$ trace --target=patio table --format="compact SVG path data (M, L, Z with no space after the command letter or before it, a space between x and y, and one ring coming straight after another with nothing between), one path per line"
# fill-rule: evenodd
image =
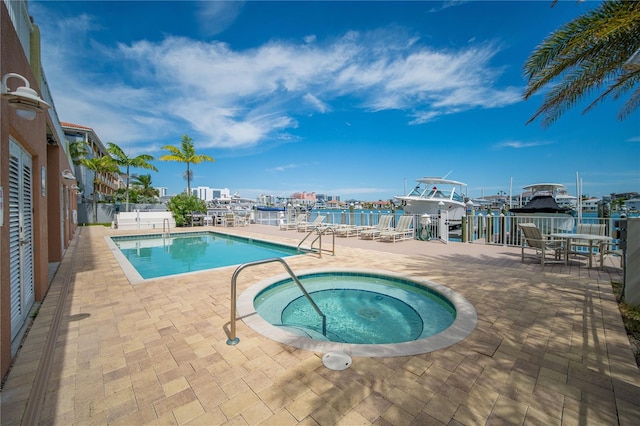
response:
M593 259L593 248L597 246L599 251L603 250L603 245L612 241L612 237L599 235L589 234L567 233L553 233L549 236L556 238L560 238L565 240L564 248L565 254L565 262L568 262L571 244L571 240L584 240L589 241L588 266L590 268L592 267Z

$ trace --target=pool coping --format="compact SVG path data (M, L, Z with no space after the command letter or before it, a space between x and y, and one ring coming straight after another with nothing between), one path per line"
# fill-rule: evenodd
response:
M298 276L321 273L345 273L377 274L404 280L408 280L424 286L444 296L452 303L456 310L456 318L451 326L436 335L408 342L389 344L360 344L344 343L316 340L288 332L267 322L256 312L253 302L260 291L278 281L290 278L288 274L281 274L264 279L253 285L241 293L236 303L237 316L248 326L265 337L284 344L298 348L320 353L335 352L343 352L351 356L376 357L390 357L415 355L430 352L450 346L466 338L475 328L477 324L477 312L470 302L458 293L445 286L426 279L406 274L402 274L386 270L351 268L315 268L295 272Z
M224 268L237 267L241 265L241 263L216 267L212 268L149 278L143 278L122 252L111 237L126 239L128 237L144 237L148 238L161 237L161 233L144 234L133 234L107 235L104 239L109 249L120 266L123 272L131 285L135 285L153 281L169 279L187 275L200 273ZM213 234L240 239L250 240L275 245L288 247L294 249L298 248L293 245L279 242L275 242L264 239L231 234L209 230L199 231L175 232L174 235L186 236L191 235ZM303 251L286 257L293 257L306 254Z

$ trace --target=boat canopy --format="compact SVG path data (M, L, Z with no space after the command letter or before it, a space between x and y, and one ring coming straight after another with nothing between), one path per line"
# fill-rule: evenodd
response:
M546 195L541 195L539 196L534 196L525 206L517 208L511 208L509 212L526 214L531 213L567 213L571 212L571 208L566 208L560 207L552 196Z
M418 182L431 185L431 184L436 185L454 185L464 187L468 186L466 184L458 181L451 180L435 177L425 177L415 180Z
M564 185L556 183L540 183L536 184L529 185L524 187L524 190L532 192L534 195L538 193L547 193L554 196L559 192L566 192L566 188Z

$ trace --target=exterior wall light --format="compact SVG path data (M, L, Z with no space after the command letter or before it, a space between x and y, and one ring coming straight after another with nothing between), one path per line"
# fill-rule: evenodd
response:
M31 120L35 119L37 113L43 112L51 106L40 98L35 90L31 89L28 80L20 74L12 73L3 75L0 87L0 96L8 100L9 104L16 109L17 115L24 119ZM26 85L18 87L15 91L11 91L7 85L8 78L20 78Z
M68 169L65 169L65 170L61 172L61 175L64 179L75 180L76 178L72 172Z

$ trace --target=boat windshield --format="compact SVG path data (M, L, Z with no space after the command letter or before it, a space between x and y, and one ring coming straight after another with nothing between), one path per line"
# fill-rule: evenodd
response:
M422 191L421 190L420 185L418 185L407 195L410 196L420 196L422 195Z
M439 189L435 186L426 190L425 191L425 195L423 195L427 198L438 199L444 199L448 200L451 199L451 195L452 191Z
M442 189L435 186L418 185L406 196L411 197L418 197L426 199L433 199L452 200L460 202L463 202L463 198L462 195L455 191L455 188L449 189Z

